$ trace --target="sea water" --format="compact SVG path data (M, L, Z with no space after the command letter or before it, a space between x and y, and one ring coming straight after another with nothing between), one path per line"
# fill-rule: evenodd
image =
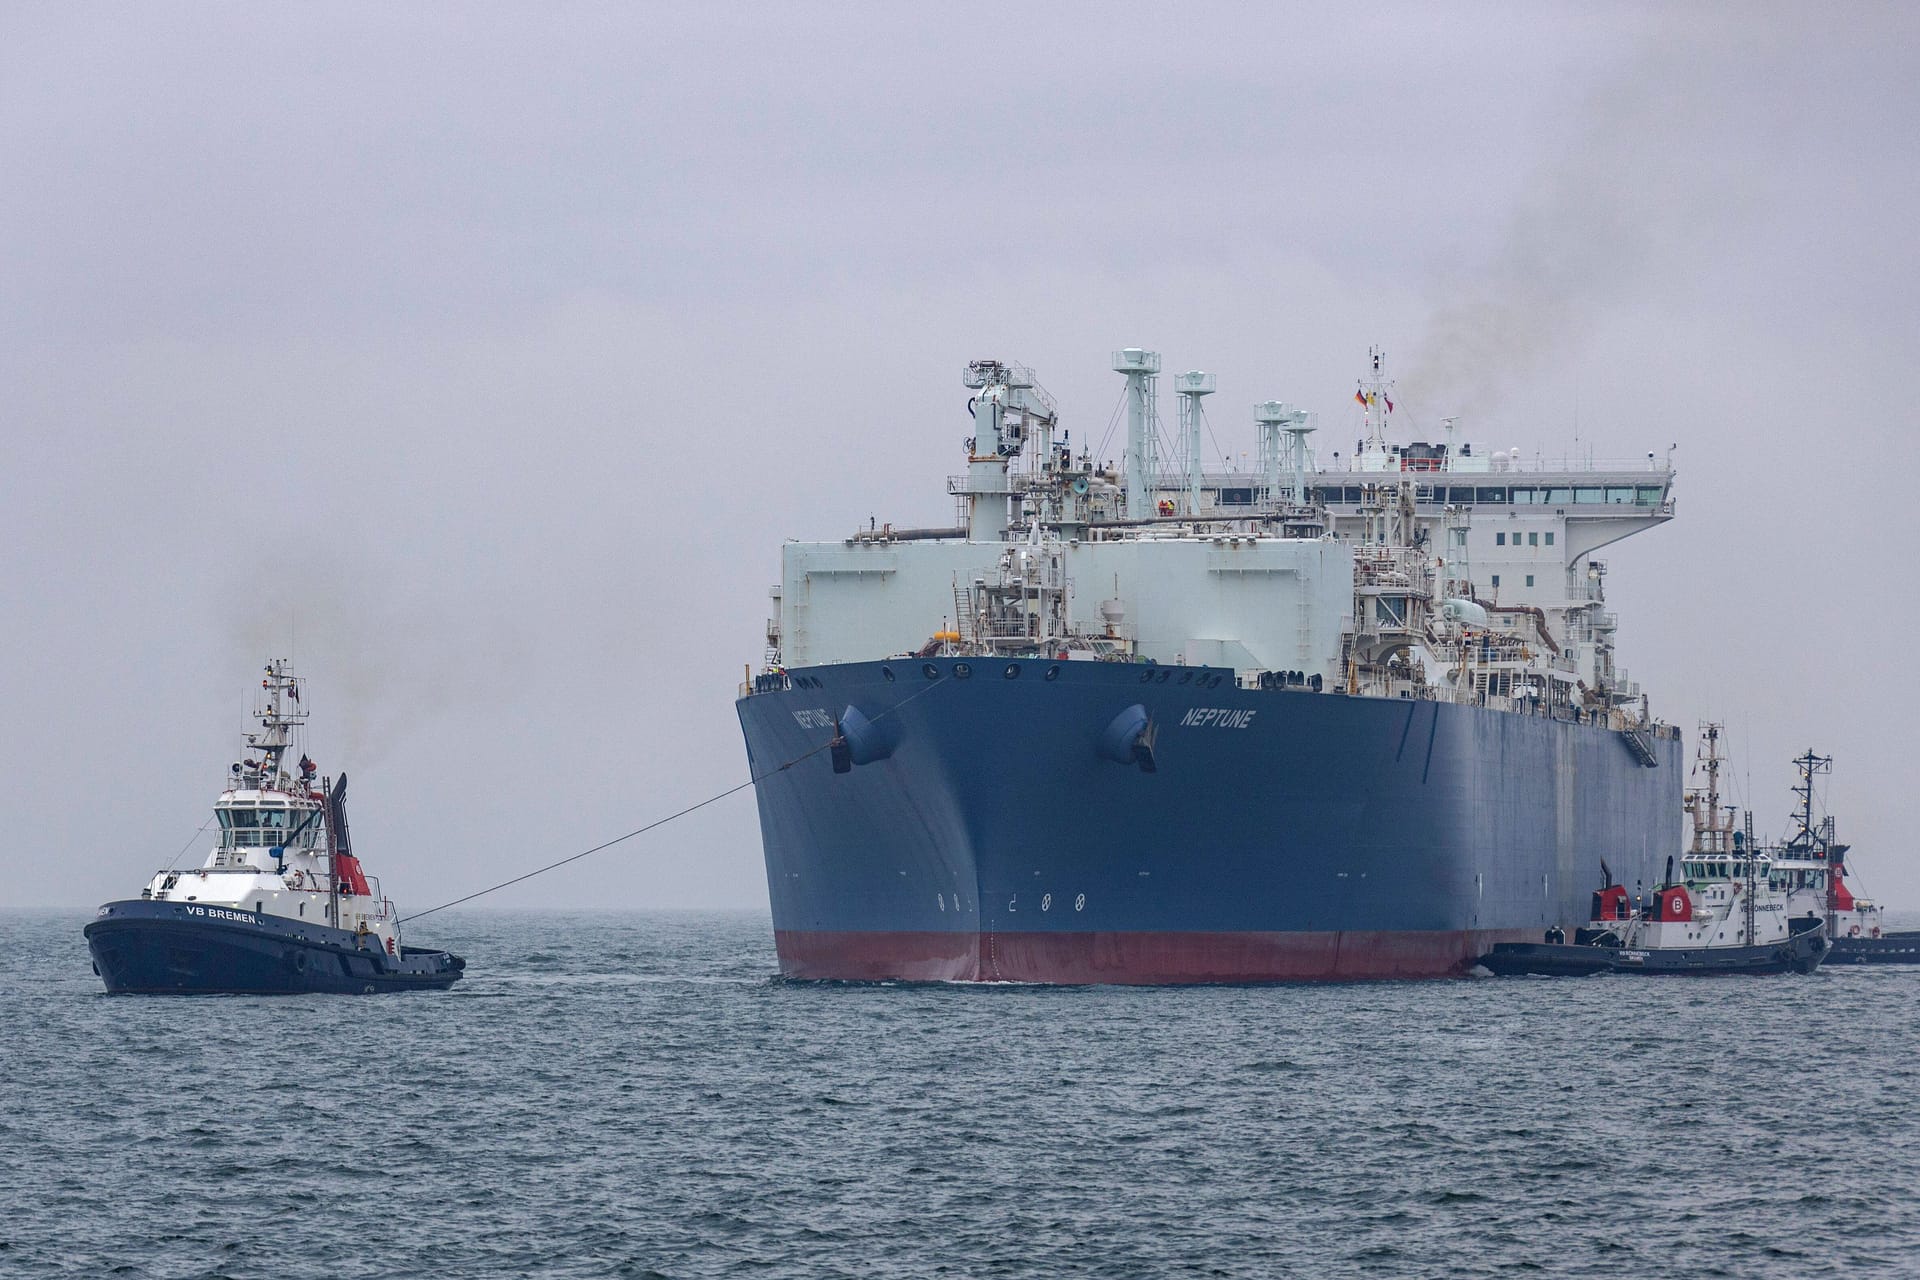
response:
M1525 979L1181 989L802 984L778 980L766 915L467 910L419 921L408 939L465 954L469 974L454 991L366 997L106 997L89 969L80 913L0 912L0 1274L41 1277L732 1276L1842 1276L1920 1274L1919 968L1830 969L1811 976L1725 979Z

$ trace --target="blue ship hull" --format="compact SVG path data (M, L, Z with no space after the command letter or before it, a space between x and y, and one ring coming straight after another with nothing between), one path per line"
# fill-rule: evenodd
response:
M1666 857L1680 848L1680 750L1676 734L1654 736L1650 767L1616 730L1428 701L1396 701L1293 690L1240 690L1227 670L1027 660L901 660L806 668L737 704L756 785L778 954L784 974L805 979L1084 982L1222 982L1436 976L1461 973L1497 942L1537 939L1547 926L1584 917L1604 859L1621 882L1654 884ZM1137 705L1155 725L1151 773L1110 748L1114 724ZM836 774L829 743L837 720L849 726L851 769Z
M129 899L106 904L84 930L96 970L110 993L231 994L372 993L449 987L461 977L465 961L446 952L403 946L398 957L386 954L366 936L324 925L224 907Z

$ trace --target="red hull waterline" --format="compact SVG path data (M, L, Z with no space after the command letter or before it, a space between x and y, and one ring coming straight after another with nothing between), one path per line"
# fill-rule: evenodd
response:
M1059 984L1179 984L1381 980L1461 976L1497 942L1533 940L1531 930L1286 932L1004 932L981 934L958 932L832 932L776 930L776 946L782 974L792 979L837 981L1020 982Z

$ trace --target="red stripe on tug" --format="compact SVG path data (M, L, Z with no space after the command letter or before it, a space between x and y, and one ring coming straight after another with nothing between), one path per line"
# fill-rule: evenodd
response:
M346 853L338 853L334 855L335 872L342 891L349 894L364 896L371 896L371 889L356 857Z
M1108 932L1102 933L828 932L775 931L776 946L783 975L793 979L853 981L1001 981L1064 984L1172 984L1405 979L1463 975L1496 942L1533 940L1529 930L1289 932Z

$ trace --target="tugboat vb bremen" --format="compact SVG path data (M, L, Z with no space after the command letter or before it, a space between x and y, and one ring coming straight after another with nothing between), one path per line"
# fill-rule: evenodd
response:
M293 729L306 721L301 685L284 659L266 666L258 732L246 733L247 755L231 766L229 784L216 803L220 840L200 868L160 870L137 899L108 902L85 929L96 972L110 993L367 993L449 987L462 976L465 960L446 952L402 945L396 909L352 852L344 808L346 778L326 779L303 753L293 775L283 768Z

